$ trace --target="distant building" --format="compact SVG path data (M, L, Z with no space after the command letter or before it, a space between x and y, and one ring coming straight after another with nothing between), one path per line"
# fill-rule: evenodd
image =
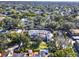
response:
M70 34L71 38L75 40L79 40L79 29L70 29Z
M34 38L34 37L38 36L44 39L50 40L51 38L52 40L53 35L50 31L44 30L29 30L28 33L28 35Z
M26 29L34 28L33 27L33 22L30 20L29 22L28 18L25 18L21 19L23 27Z

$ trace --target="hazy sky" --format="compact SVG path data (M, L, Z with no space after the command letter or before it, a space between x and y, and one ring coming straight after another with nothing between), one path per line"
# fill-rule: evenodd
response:
M74 1L79 2L79 0L0 0L1 1L73 1L76 2Z

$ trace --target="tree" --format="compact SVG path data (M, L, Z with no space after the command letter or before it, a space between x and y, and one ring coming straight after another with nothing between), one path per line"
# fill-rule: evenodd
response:
M32 42L34 41L30 41L33 43L30 45L30 49L35 50L37 49L38 51L39 47L39 46L41 42L41 40L35 40L37 41Z
M3 52L4 50L1 46L0 48L0 52Z
M27 34L22 32L23 33L12 32L14 33L9 33L7 34L7 38L10 38L12 41L11 42L7 44L9 46L13 44L17 44L20 45L20 43L24 44L21 46L18 47L20 47L19 51L21 52L22 51L23 52L27 50L25 49L29 49L30 45L30 40L31 40L28 36Z
M50 41L46 44L48 45L49 52L55 52L57 50L56 43L55 41Z
M58 40L57 36L58 36L57 32L54 32L53 35L54 35L53 39L55 39L53 41L49 41L47 42L48 46L49 52L54 52L59 49L60 49L60 43L59 45L60 42Z
M20 27L18 26L20 22L21 21L17 19L17 20L10 17L6 17L4 21L3 20L3 24L2 24L4 29L9 29L7 30L18 28Z
M20 50L23 52L29 49L31 44L31 42L30 44L31 40L29 36L28 37L27 33L21 33L20 35L20 39L23 44L23 45Z
M48 48L46 43L42 41L43 42L40 42L39 46L39 50L42 49L47 49Z
M78 55L74 52L73 48L68 48L64 49L58 50L52 54L55 56L56 57L76 57Z

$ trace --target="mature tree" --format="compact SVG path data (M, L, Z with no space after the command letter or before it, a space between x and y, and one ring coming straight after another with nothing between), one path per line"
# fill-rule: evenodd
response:
M76 57L78 55L74 52L73 48L68 48L64 49L58 50L52 54L54 55L52 56L57 57Z

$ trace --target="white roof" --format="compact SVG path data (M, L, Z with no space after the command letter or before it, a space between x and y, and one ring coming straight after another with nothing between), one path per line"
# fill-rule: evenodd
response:
M79 19L79 16L76 16L76 19Z
M23 21L27 21L27 18L22 18L24 19L20 19Z
M71 36L75 39L79 39L79 36Z
M44 38L45 37L47 37L47 39L51 39L53 36L53 35L50 31L44 30L29 30L28 33L30 35L37 35Z
M17 33L21 33L23 31L19 29L18 31L17 29Z

